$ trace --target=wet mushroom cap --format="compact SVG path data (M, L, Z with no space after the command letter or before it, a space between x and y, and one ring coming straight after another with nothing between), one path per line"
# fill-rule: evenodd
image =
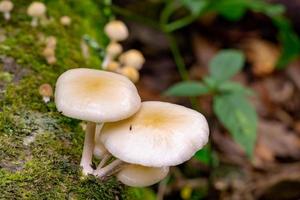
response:
M194 110L178 105L164 102L154 101L150 101L146 102L143 102L141 108L136 114L129 118L118 122L104 124L100 137L102 142L108 151L114 156L125 162L135 164L154 167L171 166L180 164L188 160L200 149L206 144L208 140L209 130L207 122L204 116L200 113Z
M7 0L4 0L0 2L0 12L10 12L13 8L13 3L12 2Z
M117 179L124 184L133 187L146 187L154 184L164 179L167 175L169 171L169 167L162 167L158 168L152 167L147 167L139 165L130 164L125 166L121 169L121 170L117 175Z
M80 68L72 69L65 72L58 78L56 85L55 98L55 102L58 110L68 117L94 122L109 122L121 120L127 118L135 113L139 108L141 104L141 100L135 86L130 80L123 76L115 73L92 69Z
M116 41L121 41L125 40L128 36L128 30L125 24L121 21L117 20L112 20L114 21L111 21L107 24L105 25L104 30L106 34L111 40Z
M40 17L44 15L46 11L46 7L45 4L44 4L41 2L34 2L31 4L30 5L27 10L27 14L30 16L35 17Z

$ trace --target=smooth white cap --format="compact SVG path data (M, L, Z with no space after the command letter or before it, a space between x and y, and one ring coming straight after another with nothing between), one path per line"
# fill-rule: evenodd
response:
M178 105L164 102L154 101L149 101L147 102L143 102L139 111L131 117L125 120L118 122L104 124L100 136L102 142L108 151L114 156L125 162L139 165L155 167L172 166L180 164L188 160L200 149L207 143L209 134L209 128L205 117L200 113L194 110Z
M123 76L115 73L92 69L82 68L75 69L72 69L65 72L59 77L56 84L55 101L57 108L62 114L69 117L98 123L103 122L112 122L121 120L129 117L138 111L141 104L141 100L137 90L133 83L130 80Z
M44 3L40 2L35 2L31 3L27 10L27 14L30 16L35 17L40 17L44 15L46 11L46 7Z
M128 36L129 35L127 26L124 23L124 22L118 20L114 20L112 21L111 21L105 25L104 30L106 34L111 40L116 41L121 41L125 40Z
M133 50L129 50L120 55L119 61L123 64L127 66L131 66L134 67L139 70L140 68L141 70L143 63L144 65L145 59L142 53L139 51L135 49L131 49Z
M0 2L0 12L10 12L13 8L13 3L12 2L7 0L4 0Z
M125 166L121 169L121 170L117 175L117 179L124 184L128 186L135 187L146 187L154 184L157 183L162 180L166 177L169 171L169 167L163 167L157 168L151 167L147 167L139 165L130 164Z

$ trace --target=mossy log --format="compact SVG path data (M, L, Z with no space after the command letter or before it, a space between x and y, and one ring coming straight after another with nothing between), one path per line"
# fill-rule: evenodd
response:
M102 200L117 199L126 199L126 189L113 178L103 182L91 176L83 178L79 164L82 150L84 134L79 121L62 116L56 109L52 98L48 104L44 103L38 91L39 86L44 83L50 83L54 88L57 77L63 72L70 68L84 67L91 68L98 68L101 62L98 57L91 52L88 58L82 55L81 43L83 34L88 34L104 43L103 29L104 19L96 4L91 0L44 0L47 7L47 20L40 26L32 28L30 24L31 19L25 12L31 1L14 0L14 9L11 14L12 18L9 22L0 17L0 87L1 91L0 96L1 109L0 114L0 199L98 199ZM47 64L41 53L45 47L44 39L48 36L55 36L57 40L56 54L57 62L52 65ZM66 15L72 18L72 24L68 27L62 26L59 22L60 17Z

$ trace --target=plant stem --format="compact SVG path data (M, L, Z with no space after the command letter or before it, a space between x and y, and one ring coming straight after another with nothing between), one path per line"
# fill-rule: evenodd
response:
M93 174L101 179L108 175L109 174L122 164L124 163L124 162L118 159L115 160L106 166L100 169L95 170Z
M173 36L169 33L165 33L168 39L170 46L171 51L173 55L174 60L177 67L177 68L182 80L187 81L185 80L189 80L189 77L188 72L185 65L184 61L180 53L180 51L178 47L177 43ZM199 107L197 102L197 98L195 97L190 97L189 99L192 105L192 106L195 110L199 110Z
M165 24L164 27L164 31L167 32L173 32L190 24L196 19L198 18L198 16L190 15L187 16L182 18L168 24Z
M93 154L94 148L94 144L95 134L96 124L92 122L87 122L86 132L85 133L85 137L82 155L80 165L83 169L82 171L84 175L91 174L94 172L93 168L91 167Z
M177 10L180 6L180 4L178 2L174 1L168 1L167 0L166 5L162 11L160 17L160 24L162 25L167 24L169 19L173 12Z
M174 60L176 64L178 71L180 75L183 80L187 80L189 79L188 72L186 69L184 61L180 53L180 51L178 47L177 43L173 36L169 33L166 33L167 38L170 46L171 51L173 55Z
M113 156L109 153L106 153L103 157L98 166L96 170L96 171L101 169L112 157Z
M161 27L154 21L150 19L134 13L127 9L122 8L115 5L112 5L112 10L116 13L125 17L131 20L136 21L142 24L147 24L147 25L159 30L161 30Z

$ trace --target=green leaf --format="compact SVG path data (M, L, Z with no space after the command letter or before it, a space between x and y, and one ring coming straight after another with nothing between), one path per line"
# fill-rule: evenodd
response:
M279 68L283 68L291 61L298 57L300 53L300 42L299 38L296 33L288 31L280 31L279 34L279 39L281 42L283 47L283 51L280 57L277 65Z
M211 150L209 146L210 145L206 145L205 147L195 153L197 154L194 155L194 159L195 158L203 163L207 165L209 165L211 158Z
M282 53L279 59L277 64L278 68L283 68L291 61L299 56L300 52L300 41L299 37L294 31L290 23L285 17L279 16L273 18L273 23L278 27L279 31L279 39L282 45Z
M270 4L266 2L260 0L257 0L253 1L249 1L248 4L248 8L253 11L258 12L264 13L266 15L270 17L281 15L283 15L285 11L285 7L283 5L279 4Z
M245 13L247 9L248 3L248 1L246 0L217 0L219 1L214 1L210 7L210 9L217 12L222 16L228 19L229 20L239 20Z
M218 89L220 92L227 93L238 93L244 95L250 96L254 94L254 92L250 89L246 88L242 85L241 84L230 81L226 81L228 82L225 82L219 85Z
M156 199L156 195L153 190L152 190L148 188L141 188L133 187L129 187L128 190L130 198L130 199L135 200L154 200Z
M181 0L182 4L189 9L194 16L200 15L201 13L206 7L208 3L206 0Z
M218 53L211 61L209 65L210 69L210 72L211 76L219 82L222 82L229 79L241 70L244 64L245 60L244 56L242 52L237 50L232 50L228 49L230 50L223 50Z
M209 88L203 84L199 82L195 81L183 81L185 82L181 82L174 85L165 92L165 95L172 96L198 96L209 93Z
M242 146L249 157L252 157L253 151L255 144L256 139L257 121L257 116L256 112L249 102L245 98L244 96L236 93L227 94L215 96L213 104L214 111L219 119L225 127L229 130L233 137L236 142Z

